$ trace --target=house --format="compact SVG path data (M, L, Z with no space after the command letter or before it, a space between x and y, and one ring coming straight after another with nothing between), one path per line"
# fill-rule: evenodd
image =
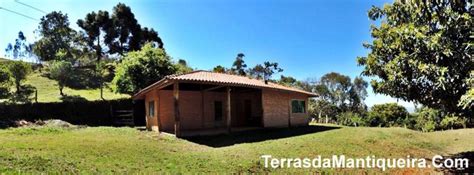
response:
M170 75L155 83L143 89L133 96L133 100L145 100L146 116L146 127L150 130L173 133L177 136L183 136L207 134L214 134L249 128L288 127L292 126L305 125L309 124L309 116L307 111L308 101L308 97L316 97L316 94L298 89L284 86L277 84L247 77L206 71L194 71L189 73Z

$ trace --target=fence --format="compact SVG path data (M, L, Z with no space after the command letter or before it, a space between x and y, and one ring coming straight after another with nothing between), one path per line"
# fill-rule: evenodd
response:
M22 119L32 121L36 120L57 119L63 120L73 124L96 126L111 126L116 125L114 114L116 110L133 110L133 117L135 125L142 125L144 122L144 110L144 105L140 102L135 102L130 99L119 99L121 100L99 101L83 101L65 102L43 103L21 104L0 104L0 120L17 120Z

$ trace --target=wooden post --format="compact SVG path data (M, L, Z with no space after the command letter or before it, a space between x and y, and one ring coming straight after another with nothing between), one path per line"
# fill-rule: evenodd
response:
M230 91L231 93L231 89L232 88L228 87L226 89L226 103L227 109L226 107L227 119L227 127L229 134L231 131L231 96Z
M180 137L180 121L179 104L179 82L175 82L173 86L174 105L175 121L175 133L176 137Z
M160 90L157 90L157 97L158 99L156 100L157 106L157 110L156 108L157 113L156 114L156 118L158 127L158 131L159 133L161 128L162 124L161 126L162 122L161 124L160 113L161 111L160 110L161 104L160 103L161 99L160 94Z
M202 84L200 85L201 95L201 125L203 129L205 126L205 118L204 114L205 116L204 107L205 100L204 97L205 99L205 94Z
M291 128L291 117L292 111L291 111L292 109L291 104L292 102L290 97L290 93L288 91L288 99L287 97L288 101L288 128Z

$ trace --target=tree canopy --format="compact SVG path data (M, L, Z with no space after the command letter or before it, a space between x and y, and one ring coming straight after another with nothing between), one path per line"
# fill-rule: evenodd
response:
M472 109L464 109L458 106L461 96L465 95L470 85L466 84L470 73L474 68L473 51L470 37L473 25L473 17L469 12L468 1L452 1L448 0L434 1L423 1L413 0L411 1L396 1L392 4L386 5L382 8L374 7L369 11L369 18L375 21L380 21L380 25L370 27L373 41L363 45L370 50L369 55L358 58L358 64L364 67L363 75L376 77L371 83L375 92L385 94L397 98L418 103L430 107L453 113L472 113Z
M56 56L56 53L62 49L66 51L67 55L72 55L72 48L71 50L72 43L76 34L74 30L69 27L69 20L67 14L64 14L61 12L54 11L41 18L39 26L36 32L40 35L40 39L34 43L33 52L38 56L41 61L46 61L55 60Z
M58 85L61 97L62 96L64 96L63 89L68 83L69 80L70 82L70 75L67 75L73 71L73 67L71 63L66 61L61 61L63 60L59 61L53 61L49 67L50 73L50 78L56 80L58 83Z
M242 53L238 53L236 58L230 70L233 74L244 76L246 76L246 71L247 65L246 65L244 60L242 58L246 56Z
M113 9L112 14L110 18L111 25L106 30L106 34L104 40L105 44L108 46L110 55L111 54L119 53L117 54L123 55L127 52L132 51L136 51L141 49L143 45L149 42L155 43L157 47L163 49L164 44L157 32L153 29L146 28L141 28L141 26L136 19L130 7L122 3L118 3Z
M9 56L14 59L21 58L31 57L33 54L33 53L32 49L33 45L27 42L27 39L22 31L19 31L18 34L18 38L16 39L15 40L14 44L9 43L6 48L5 51L6 55Z
M114 91L120 93L133 94L157 81L158 81L168 75L176 73L177 70L176 65L174 65L171 59L162 49L158 48L154 48L152 44L146 44L140 51L136 51L130 52L123 58L122 62L118 65L116 70L116 74L112 82L114 86Z

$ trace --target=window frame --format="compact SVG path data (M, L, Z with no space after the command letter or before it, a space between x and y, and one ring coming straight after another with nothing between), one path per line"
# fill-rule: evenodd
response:
M153 118L155 114L155 101L153 100L149 101L148 102L148 114L147 112L148 117Z
M306 106L306 100L302 99L291 99L290 103L291 107L291 113L294 114L306 114L307 111ZM300 103L302 102L303 105L302 106L302 112L298 111L296 113L293 106L293 102L296 101L298 102L298 105L301 105Z

